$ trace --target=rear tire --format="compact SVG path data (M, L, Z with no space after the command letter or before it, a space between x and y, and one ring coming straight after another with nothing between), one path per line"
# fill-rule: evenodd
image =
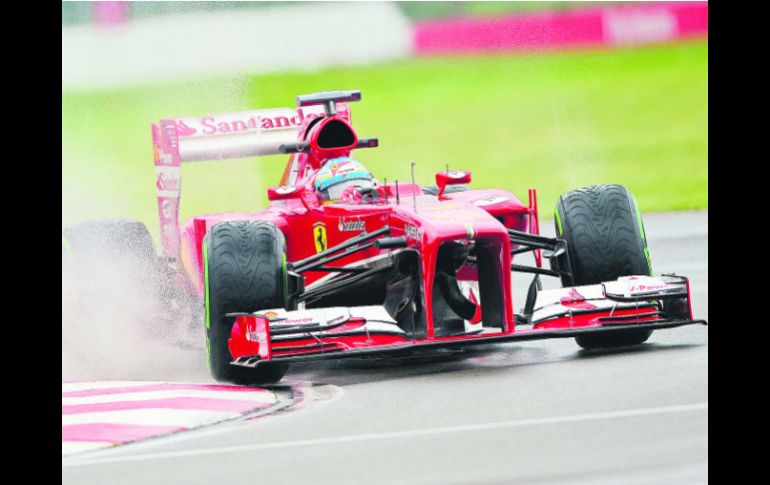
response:
M597 185L571 191L561 196L556 204L555 221L557 236L567 241L569 261L571 265L573 278L562 277L563 286L575 286L596 284L631 275L651 275L649 256L642 220L634 199L630 192L622 185ZM642 344L652 335L652 330L630 330L626 331L576 337L576 343L586 349L607 348ZM560 267L564 267L565 262L559 261Z
M70 279L83 295L90 299L100 300L125 291L136 291L149 294L158 289L161 280L160 263L154 247L153 240L144 224L138 221L126 220L102 220L82 223L67 227L62 232L62 276Z
M108 258L115 262L125 262L149 264L155 260L156 254L153 241L145 225L139 221L125 220L105 220L86 222L67 227L62 232L62 257L75 266L82 264L90 265L92 261Z
M69 363L81 369L99 369L100 373L125 372L125 366L135 365L127 349L140 342L166 340L182 334L169 325L179 319L179 314L168 316L176 280L169 276L168 264L156 253L153 240L144 224L130 220L98 220L78 224L62 229L62 328L63 350Z
M206 304L206 339L209 366L214 379L242 384L261 384L278 382L288 370L288 365L267 363L254 369L238 367L229 364L233 359L228 344L235 318L225 316L231 312L250 312L273 308L286 308L286 295L285 244L283 234L274 224L263 221L228 221L214 225L204 239L204 273Z

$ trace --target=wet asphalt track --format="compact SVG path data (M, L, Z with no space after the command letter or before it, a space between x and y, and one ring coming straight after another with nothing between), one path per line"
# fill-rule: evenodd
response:
M304 390L309 398L295 410L244 422L232 422L183 434L63 460L63 484L368 483L706 483L708 471L708 329L699 325L653 333L648 343L636 349L593 354L584 352L570 339L510 344L439 362L373 368L355 364L294 368L286 379L302 389L304 381L333 385ZM708 318L708 212L645 215L654 273L676 271L692 277L695 318ZM520 284L515 303L522 302L527 280L514 280ZM547 224L543 232L553 233Z

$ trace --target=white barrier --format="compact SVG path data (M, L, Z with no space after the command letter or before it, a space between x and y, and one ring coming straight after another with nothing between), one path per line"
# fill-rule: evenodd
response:
M293 69L304 69L372 63L405 57L411 54L411 26L396 5L383 2L339 2L333 3L302 4L247 10L170 15L140 20L112 26L85 25L62 28L62 90L112 87L121 85L176 80L197 76L222 76Z

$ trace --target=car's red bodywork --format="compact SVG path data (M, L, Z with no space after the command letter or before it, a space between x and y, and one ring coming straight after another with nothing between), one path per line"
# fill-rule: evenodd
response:
M360 140L352 126L349 106L339 103L331 113L323 114L313 106L283 111L280 116L266 111L187 119L165 120L153 126L159 194L158 203L165 254L181 259L189 289L203 294L203 239L215 223L231 220L263 220L273 222L285 236L288 264L304 260L364 233L370 234L386 227L387 237L407 239L395 252L413 250L419 255L420 300L424 311L424 329L412 335L387 332L353 331L366 323L364 318L350 317L340 326L322 333L302 332L280 339L271 337L272 320L268 314L241 314L236 317L229 346L235 361L247 367L275 359L290 361L337 356L378 353L408 348L431 348L446 345L574 336L589 331L617 331L619 327L664 328L693 323L691 311L687 318L663 320L652 305L638 303L632 308L599 308L587 311L580 304L582 296L560 301L569 313L535 322L527 328L517 328L513 309L524 304L512 301L510 266L518 245L512 242L509 231L539 235L536 191L530 190L526 204L506 190L484 189L442 193L453 177L468 182L471 172L440 173L437 178L438 195L429 195L419 184L380 181L384 196L371 203L349 204L341 203L321 204L312 188L315 174L327 159L349 155L358 147L376 146L376 141ZM192 160L292 151L279 190L271 189L269 208L255 213L234 213L196 216L180 228L177 224L181 162ZM443 243L465 244L470 242L486 250L487 266L494 269L494 284L485 283L487 293L467 295L478 307L472 323L484 320L484 331L439 336L433 308L437 258ZM370 245L334 260L334 267L348 267L389 256L395 250ZM313 270L303 273L307 291L339 278L337 273ZM477 266L465 264L456 271L457 281L478 282ZM253 140L270 137L277 124L285 131L280 140L261 145ZM542 267L542 246L532 248L537 267ZM689 306L689 284L685 279L668 287L685 289ZM243 142L224 141L229 136L242 138ZM335 134L337 140L329 143L329 133Z

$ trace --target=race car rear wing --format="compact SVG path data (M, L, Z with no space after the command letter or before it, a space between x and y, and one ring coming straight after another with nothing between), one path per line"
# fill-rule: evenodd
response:
M208 115L200 117L168 118L152 124L152 134L156 182L158 211L163 253L168 256L178 256L180 234L178 217L181 188L181 168L183 163L210 160L218 160L280 154L282 145L288 145L297 142L300 128L307 125L307 120L325 115L324 106L315 104L293 108L262 109L243 112ZM350 112L348 104L338 103L336 107L336 115L350 121Z

